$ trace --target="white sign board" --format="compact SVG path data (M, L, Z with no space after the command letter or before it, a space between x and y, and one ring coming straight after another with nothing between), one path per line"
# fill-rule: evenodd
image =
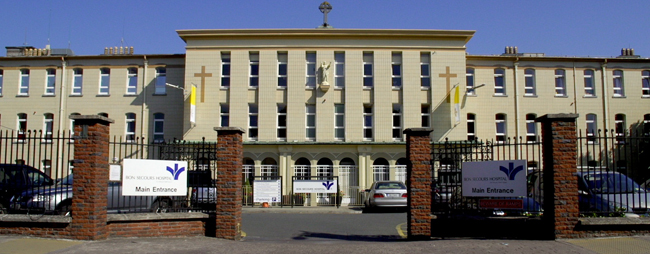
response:
M276 180L255 180L253 183L253 202L281 202L281 183L280 178Z
M472 197L514 197L527 196L526 165L526 160L506 160L503 161L462 162L462 195Z
M120 181L121 179L121 167L122 166L118 165L111 164L109 169L109 181Z
M337 180L294 180L293 183L293 192L296 193L337 193Z
M122 192L124 196L187 196L187 161L155 160L125 159L123 162Z

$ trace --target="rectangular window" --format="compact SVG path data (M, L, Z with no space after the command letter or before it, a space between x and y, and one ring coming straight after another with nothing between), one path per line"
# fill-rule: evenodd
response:
M100 68L100 79L99 94L102 95L107 95L109 94L110 84L110 69L106 68L102 68L101 70Z
M505 79L504 75L506 70L502 69L495 69L494 72L494 83L495 95L500 96L506 95Z
M595 97L596 95L595 91L594 76L594 71L592 70L585 70L584 73L584 81L585 97Z
M132 95L137 94L138 73L138 69L136 68L130 68L128 69L127 80L127 89L126 94Z
M46 139L44 140L49 142L52 140L53 134L53 127L54 115L50 113L46 113L45 115L44 113L43 132L43 138Z
M391 64L392 68L392 88L397 89L401 88L402 84L402 54L399 52L393 52L392 55L392 60Z
M231 61L231 57L229 52L221 52L221 87L224 88L228 88L230 87Z
M472 141L476 140L476 115L474 114L467 114L467 139L468 141Z
M335 111L334 113L335 121L334 128L335 136L335 140L339 141L343 141L345 138L345 109L344 104L335 104L334 107Z
M155 143L159 143L164 142L164 117L165 117L163 113L156 113L152 116L154 116L153 129L153 138Z
M557 69L556 71L555 69L555 96L559 96L562 97L567 95L566 90L566 85L565 70L561 69Z
M125 127L126 125L125 134L125 141L128 142L135 142L136 140L135 134L136 130L136 114L134 113L128 113L126 114Z
M397 141L401 141L402 139L402 105L400 104L393 104L392 117L392 134L393 140Z
M82 94L83 84L83 69L74 69L73 72L73 80L72 95L80 95Z
M259 83L259 53L257 52L249 52L249 63L250 67L249 82L249 87L258 87Z
M345 86L345 53L343 52L335 52L334 58L335 60L334 76L335 88L344 88Z
M527 114L526 117L526 138L527 142L533 142L537 141L537 129L535 121L537 115L533 114Z
M474 68L466 68L466 94L472 96L476 95L475 90L475 82L474 78L475 70Z
M626 127L625 118L626 118L625 114L616 114L615 117L615 132L616 140L618 144L624 143L624 138L626 135Z
M646 114L644 115L643 126L643 132L646 137L649 135L650 135L650 114Z
M314 52L307 52L306 55L306 87L309 88L315 88L316 86L316 53Z
M596 132L598 131L597 126L597 116L594 114L587 114L586 117L586 130L588 143L594 143L596 140Z
M0 69L0 96L2 96L3 84L3 71L4 70Z
M373 53L371 52L364 52L363 55L363 87L365 88L369 88L373 87Z
M43 94L48 95L55 95L56 72L56 70L54 69L47 69L46 72L46 76L45 93Z
M536 95L535 82L535 70L533 69L525 69L525 75L524 73L525 81L525 96L534 96Z
M18 116L17 123L18 137L18 141L20 142L24 142L26 137L27 127L27 114L23 113L20 113L16 116Z
M496 114L495 118L496 128L496 139L497 143L505 143L506 141L507 134L506 121L506 115L504 114Z
M248 135L249 140L253 141L257 141L258 139L258 108L257 104L249 104L249 108Z
M372 141L373 137L373 109L371 104L364 104L363 117L363 137L364 141Z
M155 86L155 90L154 94L157 94L162 95L166 94L166 68L161 67L157 68L156 67Z
M220 126L223 127L229 127L229 104L223 103L221 104L220 105Z
M420 76L421 84L421 88L426 88L426 89L430 88L431 84L430 63L430 53L428 52L421 52L420 57L420 62L421 78Z
M21 72L19 88L19 95L28 95L29 91L29 82L30 70L24 69L20 71Z
M42 169L43 173L44 173L49 176L52 176L52 169L51 160L42 160Z
M613 96L616 97L622 97L625 95L624 92L624 88L623 71L619 70L615 70L614 72L613 70Z
M650 71L647 70L642 72L642 97L646 98L650 97ZM2 83L1 76L1 71L0 74L0 95L1 93L1 81Z
M285 104L277 104L277 139L280 141L286 141L287 139L287 105Z
M277 54L278 66L278 88L286 88L287 86L287 81L288 61L288 56L286 52L278 52Z
M306 104L306 140L313 141L317 140L316 139L316 110L315 105L308 104L307 106Z
M421 107L421 126L425 128L427 128L431 126L430 120L431 118L430 105L424 104Z

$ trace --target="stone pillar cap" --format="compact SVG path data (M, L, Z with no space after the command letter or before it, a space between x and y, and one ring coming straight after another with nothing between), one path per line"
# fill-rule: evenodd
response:
M70 114L69 119L77 121L85 121L83 120L91 121L95 120L96 121L103 121L109 123L114 123L114 120L103 116L97 115L71 115Z
M575 113L557 113L555 114L547 114L542 116L535 119L535 122L554 121L575 121L575 119L577 119L579 115Z
M245 130L243 128L239 127L214 127L214 130L218 132L222 131L226 131L235 132L245 133Z

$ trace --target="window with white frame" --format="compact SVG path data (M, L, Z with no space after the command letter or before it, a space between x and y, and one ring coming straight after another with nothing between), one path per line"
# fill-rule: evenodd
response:
M286 141L287 139L287 106L286 104L278 103L277 106L277 139L280 141Z
M505 76L505 70L500 68L494 70L494 83L495 95L500 96L506 95L505 79L504 74Z
M373 139L373 111L372 104L364 104L363 115L363 140L366 141L372 141Z
M466 94L472 96L476 95L475 90L475 69L473 68L466 68Z
M300 158L295 162L294 169L294 174L297 178L295 179L300 180L310 180L311 170L311 162L307 159L303 157L304 158Z
M54 69L47 69L46 72L45 90L44 94L47 95L55 95L56 72L56 70Z
M645 136L646 136L650 135L650 114L646 114L644 115L643 126L643 132Z
M23 142L25 140L27 129L27 114L23 113L19 113L18 115L17 113L17 124L18 136L19 142Z
M2 96L3 88L3 71L4 70L0 69L0 96Z
M476 115L471 113L468 113L467 116L467 139L468 141L472 141L476 140Z
M421 52L420 55L420 69L421 73L420 74L421 88L425 88L426 89L430 88L431 84L430 61L431 57L429 52Z
M153 116L154 119L153 124L153 136L154 142L159 143L164 142L164 121L165 117L164 113L154 113Z
M260 170L260 176L265 177L261 179L264 180L275 180L270 178L271 177L279 176L278 175L278 167L277 163L274 159L270 158L265 158L262 162L262 164Z
M166 68L162 67L158 67L157 69L156 67L155 86L155 90L154 94L162 95L166 94Z
M624 92L624 88L623 71L621 70L615 70L614 69L612 79L613 77L613 97L622 97L625 95Z
M402 105L400 104L393 104L392 117L392 136L393 140L397 141L401 141L402 139Z
M596 95L595 88L594 75L594 71L592 70L585 70L584 73L584 87L585 97L595 97Z
M311 104L307 104L306 107L306 140L311 141L315 141L316 139L316 109L315 105Z
M72 136L74 135L74 131L75 121L74 119L70 119L70 135ZM81 114L79 113L74 112L76 113L71 113L70 116L77 116ZM74 142L74 140L71 140L71 142Z
M524 70L525 84L525 92L524 96L534 96L536 95L535 76L535 70L533 69L526 69Z
M248 139L252 141L257 141L258 139L258 113L259 113L257 104L249 104L249 109L248 130Z
M567 95L566 90L566 83L565 70L561 69L556 69L555 72L555 96L565 96Z
M335 140L339 141L343 141L345 138L345 105L343 104L335 104L334 107L334 113L335 121L334 128L335 136Z
M372 52L364 52L363 55L363 87L366 88L372 88L374 79L373 78L373 70L374 72L373 65L374 57Z
M306 61L306 88L315 88L316 86L316 53L314 52L306 52L306 57L305 55Z
M393 52L392 55L392 60L391 64L392 68L392 87L395 89L401 88L402 84L402 53L400 52Z
M223 127L229 127L229 104L225 103L221 103L220 106L220 126Z
M373 178L375 182L378 181L386 181L390 179L390 168L389 164L387 160L383 158L379 158L373 162Z
M231 65L231 57L230 52L221 52L221 88L229 88L230 86Z
M134 113L126 113L125 116L125 141L128 142L135 142L136 138L136 114Z
M46 141L51 141L53 136L53 131L54 115L50 113L45 113L44 115L43 128L43 137L45 140Z
M642 97L646 98L650 97L650 70L644 70L646 71L642 71ZM0 74L0 88L1 86L1 72ZM1 94L1 90L0 92Z
M248 182L248 186L253 181L253 177L255 170L255 163L252 159L248 158L244 158L242 169L242 179L244 185Z
M257 52L249 52L249 87L258 87L259 85L259 53Z
M285 52L278 52L277 54L278 68L278 82L277 84L278 88L286 88L287 86L288 61L288 54Z
M128 68L127 72L127 87L126 94L132 95L137 94L138 73L138 69L133 67L134 68Z
M537 141L537 129L535 121L536 117L536 114L527 114L526 117L526 141L529 142L533 142Z
M21 69L20 72L21 72L20 77L19 91L18 95L28 95L29 91L30 74L30 70L26 69Z
M106 68L101 68L100 71L100 79L99 94L102 95L107 95L109 94L110 84L110 69Z
M497 143L505 143L506 141L507 133L507 129L506 114L499 113L501 114L495 114L496 134L496 139Z
M598 130L597 127L597 118L596 114L587 114L586 117L586 131L589 144L590 143L592 143L596 141L595 137Z
M617 143L622 143L624 142L624 138L626 134L626 118L625 114L616 114L615 117L615 134Z
M80 95L82 94L83 84L83 69L77 68L75 69L73 69L73 76L72 95Z
M425 128L431 127L431 112L430 105L426 104L422 104L421 107L421 125L424 129Z
M335 52L334 57L335 62L334 75L335 88L344 88L345 86L345 53L343 52Z

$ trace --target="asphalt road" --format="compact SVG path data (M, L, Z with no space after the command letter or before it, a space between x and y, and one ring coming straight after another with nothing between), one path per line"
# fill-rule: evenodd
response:
M273 213L255 213L243 214L242 223L242 229L246 235L244 241L333 241L339 240L354 241L383 241L402 240L400 227L404 229L407 218L406 213L400 212L386 212L382 213L360 214L295 214Z

